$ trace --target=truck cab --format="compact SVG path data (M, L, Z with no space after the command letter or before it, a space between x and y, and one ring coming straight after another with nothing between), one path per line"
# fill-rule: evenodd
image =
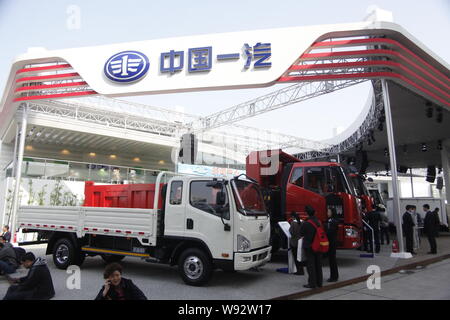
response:
M270 259L270 249L269 245L270 233L270 221L259 186L254 182L241 177L229 180L203 177L193 177L179 176L171 179L168 183L168 190L165 203L164 223L165 227L161 242L177 242L190 241L204 244L208 249L214 265L225 270L245 270L262 264Z
M302 219L306 218L305 206L310 205L315 209L317 217L324 223L327 219L327 208L335 208L339 220L338 241L338 248L356 248L360 246L362 225L360 200L356 197L348 180L343 167L339 164L334 162L302 162L298 159L280 150L252 152L247 158L247 174L258 182L265 192L267 204L271 213L272 224L275 228L277 221L289 221L292 212L298 213ZM274 248L282 246L279 242L285 243L285 239L280 238L281 233L273 228L272 233L272 244ZM274 161L277 165L273 166Z

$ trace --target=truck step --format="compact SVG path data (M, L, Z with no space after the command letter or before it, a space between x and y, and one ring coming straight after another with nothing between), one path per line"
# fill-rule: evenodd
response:
M125 251L108 249L85 246L81 248L82 251L109 254L117 255L130 256L145 258L150 258L150 255L146 253L140 253Z

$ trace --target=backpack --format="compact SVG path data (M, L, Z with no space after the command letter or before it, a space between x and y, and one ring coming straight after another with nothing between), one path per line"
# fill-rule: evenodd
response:
M20 247L13 247L14 250L16 255L16 259L20 266L22 259L22 257L25 255L26 251L26 250Z
M312 251L318 253L324 253L328 252L329 248L329 241L325 232L322 226L321 225L317 226L312 220L308 220L308 222L312 224L316 230L316 231L311 247Z

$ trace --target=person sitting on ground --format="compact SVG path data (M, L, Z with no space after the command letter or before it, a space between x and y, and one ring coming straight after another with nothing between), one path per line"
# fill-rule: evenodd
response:
M36 258L32 252L27 252L21 259L22 265L27 269L29 269L27 276L17 279L10 278L9 280L12 285L9 288L3 300L48 300L54 297L55 293L52 278L45 259L40 257Z
M147 300L147 299L143 292L130 280L122 277L122 266L118 263L111 263L105 267L104 274L105 283L99 292L95 300Z
M0 236L0 274L10 274L15 272L18 266L18 263L16 257L16 253L11 243L7 242L5 238L2 236Z
M5 238L6 242L10 242L11 238L11 234L9 230L9 226L7 225L6 224L3 228L3 232L1 236Z

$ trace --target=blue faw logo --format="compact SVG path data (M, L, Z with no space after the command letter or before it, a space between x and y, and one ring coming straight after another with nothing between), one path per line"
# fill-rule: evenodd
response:
M149 68L149 61L146 55L136 51L125 51L116 54L109 58L105 64L104 69L105 74L110 80L123 83L136 81L140 79L145 76Z

